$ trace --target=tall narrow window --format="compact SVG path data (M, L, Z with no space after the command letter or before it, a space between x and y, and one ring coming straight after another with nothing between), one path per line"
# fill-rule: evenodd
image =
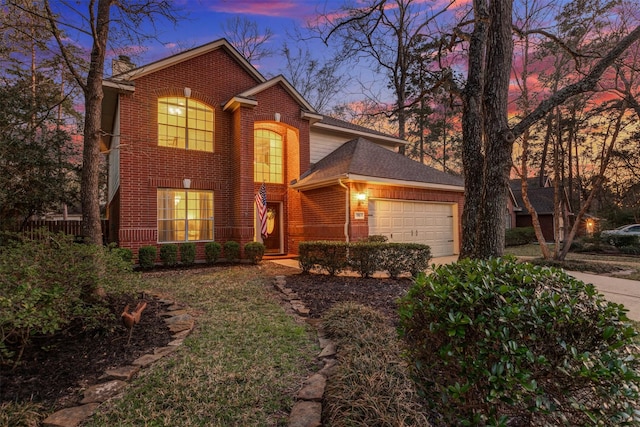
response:
M284 172L283 171L283 136L271 130L263 129L255 129L254 134L254 182L283 183Z
M214 119L213 109L205 104L194 99L183 97L164 97L158 99L158 144L162 146L213 152Z
M197 241L202 240L213 240L213 192L175 189L158 189L157 195L158 241L163 242Z

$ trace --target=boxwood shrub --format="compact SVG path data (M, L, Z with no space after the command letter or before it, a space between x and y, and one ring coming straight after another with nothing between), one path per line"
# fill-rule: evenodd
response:
M160 258L164 266L171 267L178 265L178 245L170 243L168 244L164 244L160 246Z
M138 255L138 263L141 269L150 269L154 267L157 254L157 250L156 246L150 246L143 246L139 248Z
M206 242L205 245L205 254L206 262L211 264L216 262L219 258L222 250L222 246L217 242Z
M248 242L244 247L244 253L246 258L253 264L258 264L262 259L264 255L265 251L265 244L258 242Z
M195 264L196 251L196 247L195 243L191 242L187 242L182 244L179 246L180 260L183 265L188 266Z
M400 305L400 333L406 342L408 360L418 387L444 418L447 425L637 425L640 421L638 346L632 342L637 330L628 324L623 306L606 301L593 287L575 279L558 269L518 263L513 259L498 258L486 260L466 260L439 267L430 276L420 275Z
M225 257L228 262L233 262L237 261L240 257L240 244L235 241L228 241L224 243L224 253Z

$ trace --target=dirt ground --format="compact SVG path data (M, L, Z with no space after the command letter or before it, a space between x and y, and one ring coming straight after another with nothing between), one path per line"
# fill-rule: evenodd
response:
M46 408L52 410L72 405L76 402L79 391L87 385L94 384L106 369L126 365L142 355L151 352L154 348L164 346L172 339L160 313L165 310L158 301L147 297L148 306L143 313L141 322L135 326L130 344L127 346L128 332L119 322L119 317L125 304L135 305L138 301L114 301L112 308L118 319L111 332L94 335L78 332L72 333L73 339L57 337L38 340L35 345L27 349L18 367L0 365L0 402L13 401L31 401L40 403ZM395 300L404 294L411 284L411 280L406 278L394 279L363 278L312 274L301 274L299 270L264 261L261 265L267 276L285 275L287 286L297 292L299 297L310 310L310 318L321 318L324 312L338 302L354 301L370 306L389 316L391 323L397 320ZM148 274L176 274L171 271L157 272Z

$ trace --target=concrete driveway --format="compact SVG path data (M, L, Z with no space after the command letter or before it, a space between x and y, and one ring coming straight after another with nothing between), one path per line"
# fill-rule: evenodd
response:
M628 311L627 316L633 320L640 321L640 281L616 278L609 277L578 272L567 271L568 274L584 282L593 284L600 293L604 295L607 300L620 304L623 304Z

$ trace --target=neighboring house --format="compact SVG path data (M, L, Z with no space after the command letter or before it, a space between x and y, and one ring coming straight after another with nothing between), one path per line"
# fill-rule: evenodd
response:
M546 241L554 241L554 189L549 178L545 177L543 181L543 185L541 188L538 177L527 179L528 187L527 195L532 206L536 210L542 231ZM509 209L514 222L512 223L514 227L532 227L532 217L526 208L522 197L521 180L519 179L510 180L510 194ZM559 219L560 235L561 241L564 237L565 227L565 219L572 215L568 207L569 206L567 198L563 196L562 207L562 215Z
M124 58L114 62L114 69L122 73L104 81L103 118L103 150L108 154L109 176L108 208L109 240L136 253L141 246L196 241L197 259L204 259L204 244L209 241L223 242L233 240L243 245L251 241L263 241L270 255L296 254L300 241L315 240L357 241L370 235L387 235L390 241L427 243L435 256L457 254L459 249L460 221L464 191L462 179L436 170L409 159L395 152L405 142L395 137L321 115L281 76L266 79L225 40L219 40L147 65L129 69ZM255 198L264 183L266 191L266 211L267 236L263 236Z

